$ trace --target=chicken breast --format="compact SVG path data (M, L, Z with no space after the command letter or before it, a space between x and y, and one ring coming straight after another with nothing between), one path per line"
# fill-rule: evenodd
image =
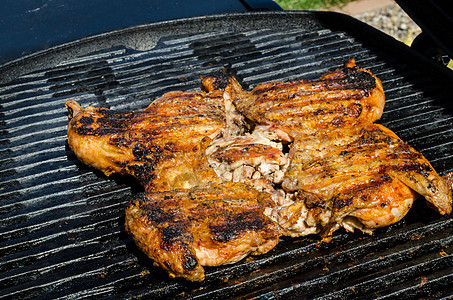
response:
M278 242L280 234L279 227L263 213L266 206L274 206L269 194L258 192L247 184L229 182L221 184L201 186L188 189L176 189L171 191L141 194L138 198L130 202L126 208L126 230L133 238L139 247L143 251L161 267L170 273L170 277L181 277L193 281L200 281L204 279L204 270L202 266L215 266L234 263L251 254L262 254L271 250Z
M321 130L328 130L359 125L363 123L370 123L380 118L383 112L385 97L381 81L369 71L357 67L354 60L349 60L344 67L330 72L316 80L304 80L285 82L274 82L257 85L252 91L244 91L236 81L231 83L230 95L239 112L251 120L260 124L265 124L277 126L293 137L299 133L309 134Z
M190 92L177 91L170 92L155 100L145 110L132 112L117 111L101 108L88 107L84 109L75 101L67 101L66 105L70 112L70 120L68 128L68 142L70 147L81 161L88 165L103 171L107 175L117 173L131 175L138 179L145 189L151 191L156 190L161 191L176 188L187 188L200 184L217 180L217 175L204 165L204 153L211 140L224 132L227 124L224 101L221 93L215 91L207 92Z
M324 237L328 237L337 229L342 226L351 231L355 227L366 231L375 228L389 225L398 221L407 213L418 194L423 196L440 214L451 213L451 191L446 182L433 168L423 155L405 143L386 127L378 124L370 124L359 127L351 127L326 131L320 131L311 135L299 136L292 146L289 155L291 161L282 184L284 190L297 192L296 202L303 202L307 210L301 217L308 226L316 226Z

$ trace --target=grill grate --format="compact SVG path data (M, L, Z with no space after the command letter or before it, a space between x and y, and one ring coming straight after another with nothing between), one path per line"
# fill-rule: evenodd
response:
M224 29L163 36L151 50L135 50L125 47L108 48L66 60L50 68L29 73L1 86L0 129L0 256L0 298L71 298L119 296L124 298L176 296L198 298L258 297L352 298L374 297L391 298L399 297L410 298L436 294L439 298L451 295L453 256L453 218L436 216L420 200L402 222L380 230L373 237L339 232L331 243L319 245L316 237L296 239L283 238L279 245L268 254L247 259L235 265L208 268L204 283L190 283L180 280L171 280L137 249L123 229L123 207L127 200L141 188L131 179L120 177L107 178L99 172L80 163L68 147L66 142L67 114L63 104L68 99L78 100L84 107L90 104L124 110L144 109L155 98L169 91L198 89L200 75L205 75L224 67L230 67L249 89L260 82L319 77L328 70L340 66L347 58L355 58L361 67L368 68L382 80L387 99L384 115L380 121L422 152L442 174L453 170L453 113L447 102L449 98L438 84L391 56L379 47L364 43L348 32L326 28L319 24L287 27L276 25L236 30Z

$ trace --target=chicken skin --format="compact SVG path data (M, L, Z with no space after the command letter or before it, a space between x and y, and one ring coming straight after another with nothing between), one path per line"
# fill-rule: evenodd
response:
M238 183L227 182L220 184L201 186L188 189L176 189L171 191L141 194L138 198L130 202L126 208L126 228L141 249L160 266L169 272L170 277L182 277L192 281L200 281L204 279L204 270L202 266L214 266L235 263L250 254L262 254L271 250L278 243L280 232L277 225L264 214L264 207L274 206L268 194L258 192L249 185Z
M66 105L70 113L71 120L68 127L68 142L70 147L81 161L88 165L103 171L107 175L117 173L134 176L144 187L148 191L157 191L170 190L174 188L187 188L197 185L217 180L215 173L205 166L203 158L205 150L211 139L221 134L228 127L222 93L215 91L209 92L192 92L174 91L166 94L152 102L145 110L130 112L115 111L103 108L95 108L90 106L84 109L76 101L67 101ZM210 85L214 80L210 78Z
M354 60L349 60L344 67L330 72L315 80L304 80L285 82L274 82L257 85L252 91L244 91L237 82L232 81L231 97L239 112L251 120L260 124L265 124L277 126L291 136L301 133L308 134L321 130L328 130L350 126L357 126L363 123L370 123L380 118L383 112L385 97L381 81L369 71L357 67Z
M354 227L366 231L395 223L405 216L417 196L421 195L441 214L451 213L451 191L446 182L433 168L423 155L405 143L386 127L378 124L370 124L359 127L352 127L327 131L321 131L311 135L299 136L292 146L289 155L291 161L282 184L284 190L297 192L296 202L303 202L307 214L301 215L308 226L316 226L323 237L330 237L333 232L342 226L351 231Z

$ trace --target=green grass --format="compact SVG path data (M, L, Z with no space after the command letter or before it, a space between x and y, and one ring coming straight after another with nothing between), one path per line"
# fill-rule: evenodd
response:
M319 10L324 9L335 6L340 7L350 2L353 2L353 0L273 0L285 10Z

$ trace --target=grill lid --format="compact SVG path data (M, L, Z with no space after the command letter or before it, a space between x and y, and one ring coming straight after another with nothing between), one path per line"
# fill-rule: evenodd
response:
M227 66L250 88L261 82L318 77L329 69L339 67L347 58L355 58L359 66L369 69L382 80L387 99L383 117L380 121L425 155L441 175L453 170L453 112L444 81L452 81L451 73L432 64L390 38L347 16L333 13L257 13L203 17L152 24L111 33L65 45L12 62L1 67L0 150L0 255L0 298L72 298L117 296L123 298L147 297L238 298L266 297L347 298L379 297L386 298L402 297L407 298L435 295L441 298L453 295L453 246L453 219L448 216L441 217L426 207L424 201L417 201L412 210L400 223L378 230L374 236L338 232L330 244L319 244L316 236L296 239L283 238L276 248L264 255L248 258L234 265L206 268L206 281L199 283L172 280L141 253L124 231L124 203L141 189L133 179L117 176L108 178L78 161L67 145L66 132L68 120L64 102L71 98L86 106L90 104L123 110L143 109L155 98L170 90L198 90L200 75L206 75Z

